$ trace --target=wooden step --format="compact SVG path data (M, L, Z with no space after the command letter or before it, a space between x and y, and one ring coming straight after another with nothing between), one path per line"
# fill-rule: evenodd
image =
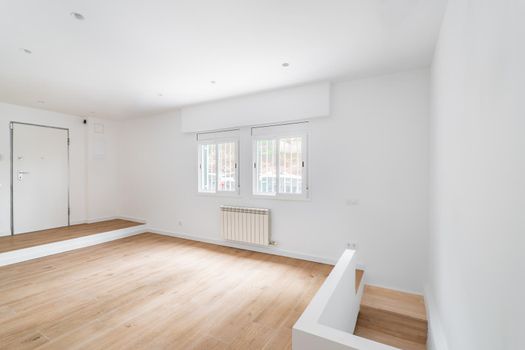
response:
M365 289L362 297L356 329L363 329L382 333L386 336L390 336L422 345L426 344L428 328L424 299L421 295L411 294L373 286L365 285Z
M371 329L359 326L357 326L355 330L354 334L361 337L376 341L377 342L395 347L400 349L407 350L426 350L426 345L395 337L385 333Z
M362 279L364 274L364 270L360 269L356 269L355 280L355 292L357 293L361 284Z

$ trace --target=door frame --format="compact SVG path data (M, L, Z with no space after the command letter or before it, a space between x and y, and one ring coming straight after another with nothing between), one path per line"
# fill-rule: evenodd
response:
M70 217L71 212L70 207L70 133L69 128L59 127L37 124L21 122L12 121L9 123L10 133L10 196L11 236L14 236L14 178L13 174L14 168L13 160L14 156L14 125L16 124L55 129L64 130L67 132L67 168L68 172L67 177L67 192L68 196L67 201L68 201L67 205L68 211L67 215L68 219L68 226L72 225L71 224Z

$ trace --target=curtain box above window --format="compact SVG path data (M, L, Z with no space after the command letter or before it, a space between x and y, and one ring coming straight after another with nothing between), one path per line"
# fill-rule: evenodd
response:
M182 132L198 132L229 129L250 126L279 123L325 117L330 116L330 86L329 82L324 82L245 96L181 108Z

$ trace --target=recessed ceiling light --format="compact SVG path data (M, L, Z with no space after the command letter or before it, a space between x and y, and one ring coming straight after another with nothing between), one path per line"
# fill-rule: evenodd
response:
M160 97L162 97L164 95L161 93L156 94Z
M37 103L42 104L44 104L46 102L42 100L38 100Z
M290 63L286 62L282 63L282 66L285 67L289 67L290 65Z
M86 18L81 14L76 12L72 12L69 14L75 18L75 19L79 20L83 20Z
M32 51L26 48L20 48L21 51L27 54L32 54Z
M211 80L210 83L212 84L216 84L216 81L215 80Z

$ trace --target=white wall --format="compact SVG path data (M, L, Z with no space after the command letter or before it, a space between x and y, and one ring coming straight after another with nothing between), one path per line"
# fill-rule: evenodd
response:
M8 104L0 103L0 235L10 235L10 147L9 122L14 121L69 128L71 141L70 150L70 182L71 224L80 223L96 219L112 217L118 215L118 187L116 183L117 169L117 131L118 123L105 120L90 119L88 125L83 124L83 118L76 116ZM98 134L94 132L93 127L94 122L104 124L104 134ZM101 149L101 143L104 156L95 156L96 151Z
M87 139L87 152L86 157L87 171L86 184L87 188L86 205L87 209L86 218L88 222L104 220L105 219L116 217L119 211L118 186L118 170L117 166L118 162L118 131L121 123L113 121L96 118L88 118L88 123L86 127Z
M123 122L121 135L119 169L122 215L145 219L154 228L171 232L182 233L206 239L219 239L218 205L226 204L267 207L272 209L272 234L280 249L328 259L334 262L346 247L346 242L358 242L361 257L366 265L368 282L411 291L422 291L428 224L428 152L429 74L426 69L381 77L337 83L332 87L331 118L313 119L310 124L310 201L283 201L251 198L251 173L242 164L251 164L249 132L245 130L241 136L241 197L227 198L197 195L196 139L194 134L181 133L181 119L178 112ZM356 199L359 205L347 205Z
M525 65L525 1L479 1L457 0L449 1L434 61L432 75L432 167L430 265L430 278L426 298L430 308L431 348L461 350L525 349L524 328L525 266L523 262L523 248L525 244Z
M86 187L85 148L86 144L84 126L82 123L82 118L64 114L0 103L0 235L10 235L10 136L9 122L14 121L32 123L69 128L71 141L70 150L70 171L71 179L70 189L71 221L74 222L83 221L86 215L85 188Z

